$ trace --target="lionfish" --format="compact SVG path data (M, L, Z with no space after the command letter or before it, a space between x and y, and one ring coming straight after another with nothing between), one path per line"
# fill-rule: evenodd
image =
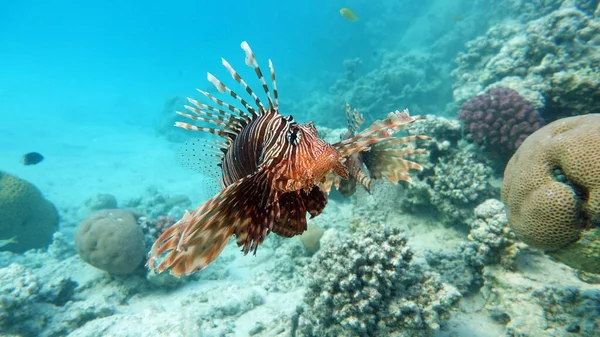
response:
M393 138L373 144L371 146L369 150L355 153L347 158L346 165L349 172L348 179L339 181L337 188L343 196L351 196L356 190L357 183L361 185L370 193L373 179L380 180L384 176L393 183L401 181L411 182L411 176L408 174L410 170L423 170L422 166L415 162L404 159L405 157L415 154L427 154L427 150L416 148L401 148L400 146L419 139L426 140L430 138L423 135L414 135L403 137ZM364 118L356 109L352 110L348 103L346 106L346 116L348 127L348 131L341 139L348 139L354 137L364 122ZM426 116L415 116L412 120L424 119Z
M207 78L219 92L228 94L244 108L239 108L199 89L199 93L212 103L206 104L191 98L185 108L188 112L176 112L181 116L197 122L203 122L205 127L176 121L175 126L189 130L210 133L223 139L210 146L221 170L222 191L191 212L187 211L180 220L160 235L150 251L147 266L158 273L168 270L175 276L187 275L203 269L221 253L230 238L234 235L245 256L251 250L255 255L258 247L270 232L289 238L302 233L307 229L307 213L312 218L319 215L326 205L328 192L338 178L348 178L348 170L344 164L345 158L370 149L372 145L392 137L396 131L415 120L405 112L390 113L384 121L378 120L364 131L334 144L330 144L319 138L314 123L298 124L292 116L284 116L279 113L278 94L273 63L269 60L269 65L272 91L267 83L248 43L242 42L241 47L246 54L245 63L253 69L261 84L267 99L266 105L226 60L222 58L222 64L233 78L246 92L253 101L253 105L229 88L209 72Z

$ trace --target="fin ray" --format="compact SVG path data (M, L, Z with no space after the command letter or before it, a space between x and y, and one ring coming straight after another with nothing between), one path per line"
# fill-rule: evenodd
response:
M245 254L252 250L255 254L257 248L263 241L267 234L267 225L273 221L274 214L273 207L269 207L278 197L277 192L269 189L268 178L263 169L228 186L215 196L184 217L160 236L153 245L147 265L159 273L168 269L173 275L178 276L195 272L204 268L218 256L224 248L232 235L236 234L238 246L242 246Z

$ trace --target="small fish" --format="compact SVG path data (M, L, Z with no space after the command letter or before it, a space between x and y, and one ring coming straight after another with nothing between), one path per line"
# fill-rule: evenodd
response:
M22 159L23 165L35 165L39 163L44 160L44 156L39 153L35 152L32 152L25 154Z
M345 18L351 21L355 21L359 19L358 18L353 12L353 11L348 8L341 8L340 11L340 15Z
M18 243L17 238L17 236L13 236L12 238L8 239L0 240L0 248L10 244L14 244Z

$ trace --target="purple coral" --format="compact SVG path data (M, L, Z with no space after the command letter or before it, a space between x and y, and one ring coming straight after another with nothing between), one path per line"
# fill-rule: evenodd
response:
M527 137L543 125L543 120L540 114L533 105L513 89L497 87L492 89L488 92L475 96L461 106L459 117L463 122L465 127L465 132L468 138L478 145L485 147L487 151L501 157L511 156Z

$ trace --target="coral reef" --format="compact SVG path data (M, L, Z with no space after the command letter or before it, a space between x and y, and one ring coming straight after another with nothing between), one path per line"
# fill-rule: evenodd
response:
M15 334L26 337L65 336L74 327L80 325L93 318L92 309L85 312L70 302L78 284L69 278L57 277L49 281L42 282L40 278L29 269L19 264L13 263L8 267L0 269L0 335ZM70 306L70 310L65 309Z
M6 268L0 269L0 327L9 327L11 323L20 321L29 314L26 310L22 310L31 303L35 302L40 288L37 277L22 266L17 264L13 264ZM0 332L5 332L4 328L0 328Z
M600 312L600 288L596 285L590 285L581 282L563 265L552 262L539 252L529 252L524 254L516 271L507 270L499 266L486 266L484 273L485 285L481 290L481 294L485 301L482 308L489 313L490 317L505 326L505 336L538 336L542 337L565 336L571 336L594 337L598 335Z
M600 265L599 261L600 253L600 228L596 227L582 232L579 240L561 249L546 252L546 254L563 263L575 269L588 273L592 273L600 275Z
M425 253L425 259L430 268L440 274L441 280L457 288L460 293L464 295L472 294L480 289L484 283L483 275L483 271L486 264L488 253L485 246L472 242L465 242L454 251L449 252L441 250L427 250Z
M484 250L486 253L486 264L492 264L504 261L502 264L506 267L513 265L514 251L510 248L516 244L516 236L509 226L504 204L500 201L495 199L488 199L475 208L473 218L469 219L467 222L471 228L468 238L472 241L484 246Z
M597 6L598 2L597 0L512 0L499 2L491 0L486 0L487 4L492 8L489 9L498 15L503 18L510 18L519 22L525 22L540 18L560 9L575 7L585 12L590 15L593 15L594 11Z
M0 250L6 250L14 252L23 252L29 249L40 248L45 248L52 242L52 236L58 229L59 220L58 213L54 205L43 197L42 193L32 184L7 173L0 171L0 220L0 239L8 239L16 236L16 242L0 248Z
M116 197L111 194L103 193L105 194L99 194L93 197L86 200L85 205L92 211L96 211L104 209L114 209L118 207Z
M492 170L484 164L478 161L477 157L472 152L466 151L460 151L450 158L440 161L434 168L434 174L431 178L432 188L431 203L437 207L439 211L454 222L462 222L466 219L471 216L473 207L483 200L494 196L494 189L490 186L489 181L493 174Z
M263 272L258 273L256 279L256 284L260 284L265 290L273 292L285 292L292 291L298 287L304 286L304 276L305 266L311 262L311 253L309 253L300 239L296 240L288 240L278 237L274 237L270 241L271 248L273 252L268 264ZM324 237L320 237L319 243L323 241ZM317 225L313 224L309 224L309 228ZM327 230L323 235L328 232Z
M493 171L485 160L476 155L474 149L461 140L461 127L458 121L429 115L425 120L417 121L406 130L411 135L425 132L431 136L431 140L423 143L423 148L430 153L428 160L419 158L424 170L415 176L411 184L402 187L404 191L400 196L397 192L387 198L377 198L383 202L400 200L401 208L412 213L424 212L431 213L432 205L444 222L450 225L461 224L472 215L473 208L479 203L500 193L489 182L493 177Z
M407 132L411 135L427 134L430 138L428 142L423 142L423 146L427 149L430 155L430 160L436 162L439 157L448 153L458 147L458 142L463 138L462 129L460 122L454 119L449 119L433 115L428 115L426 119L416 121L407 127ZM431 168L432 164L428 165L424 164L424 168Z
M161 215L154 219L150 219L145 216L140 216L137 220L139 225L142 229L147 238L148 247L151 247L152 243L169 227L176 223L176 219L170 216L165 216Z
M493 176L493 170L488 166L480 161L474 153L464 148L458 151L453 151L438 158L437 163L433 166L432 173L415 182L406 188L406 198L402 200L402 207L409 210L417 210L426 208L430 205L435 207L444 222L450 225L459 225L464 224L465 220L472 216L474 206L486 199L497 195L497 190L491 186L489 182Z
M427 262L433 269L441 274L443 281L452 284L464 295L475 292L480 289L483 284L483 272L485 266L500 263L503 267L510 268L514 267L517 249L514 249L515 241L515 235L509 228L504 205L497 199L488 199L475 208L473 216L465 222L471 227L468 237L471 242L466 242L460 245L456 251L448 252L440 250L432 251L426 251L425 257Z
M516 90L498 87L490 89L489 92L475 96L463 104L460 109L459 118L464 123L466 137L477 145L485 148L486 152L503 161L507 161L510 157L527 137L543 125L543 120L538 112L529 101L525 100Z
M140 216L144 215L147 219L154 220L158 220L159 217L164 216L170 217L174 219L181 219L186 209L192 208L192 203L188 196L184 195L170 195L163 193L154 187L149 187L144 196L139 197L124 201L122 208L131 209Z
M92 214L82 222L75 236L75 243L78 254L83 260L97 268L116 274L129 274L136 270L141 264L146 252L144 245L144 236L142 230L137 224L135 217L130 211L115 209L111 210L101 210Z
M117 200L115 196L111 194L105 193L101 193L87 199L84 203L85 208L90 212L92 212L104 209L114 209L118 208Z
M399 109L409 108L411 115L418 115L433 111L443 111L445 103L451 100L451 90L448 78L444 78L443 74L447 74L449 65L440 54L404 50L400 51L385 51L380 54L380 64L374 69L361 76L356 74L360 67L357 61L350 62L353 66L346 66L345 77L337 80L329 89L327 95L317 92L303 100L299 102L295 110L306 111L307 116L321 116L323 111L336 111L343 108L346 103L350 103L363 113L367 119L380 119L382 114ZM333 127L345 124L344 116L340 114L339 118L329 118L318 120L318 124ZM430 98L437 97L436 101Z
M597 178L600 173L600 115L593 114L561 119L545 126L527 138L510 160L505 171L502 189L502 200L506 204L510 226L521 240L533 247L544 249L557 249L562 248L578 240L583 230L600 224L600 183Z
M49 246L47 251L49 255L58 260L62 260L74 255L77 254L76 250L72 241L67 238L62 232L56 232L53 236L53 241Z
M456 61L458 66L452 73L456 80L454 84L454 100L459 104L491 87L502 86L515 89L537 108L544 108L543 116L546 121L552 121L561 117L598 112L597 102L600 98L600 39L600 19L575 7L570 7L554 11L538 19L521 24L517 22L502 23L489 29L486 34L467 43L467 51L458 55Z
M544 314L546 321L551 322L550 326L554 328L561 328L570 333L577 333L583 336L594 336L598 335L600 316L600 289L584 289L577 287L565 287L561 288L553 287L544 287L533 292L533 297L541 306L544 310Z
M440 281L436 273L421 271L418 266L411 264L412 254L403 235L397 229L380 229L357 233L336 246L330 246L315 255L311 264L307 265L308 287L305 297L305 304L300 315L297 332L299 336L382 336L392 334L396 336L424 336L439 328L448 317L448 310L454 306L461 297L455 288Z

